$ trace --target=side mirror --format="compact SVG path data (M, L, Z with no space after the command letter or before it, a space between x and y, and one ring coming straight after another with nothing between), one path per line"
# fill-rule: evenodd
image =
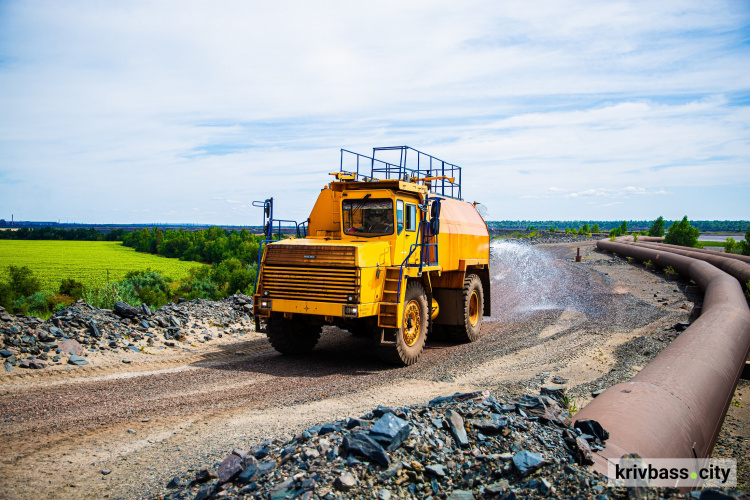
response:
M431 209L430 232L433 235L437 235L439 232L439 222L440 212L440 199L436 199L432 201Z
M436 218L430 221L430 231L431 235L435 235L439 234L439 224L440 220Z

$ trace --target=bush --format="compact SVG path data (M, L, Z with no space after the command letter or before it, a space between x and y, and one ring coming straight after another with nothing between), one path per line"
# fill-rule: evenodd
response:
M44 293L39 292L14 300L13 304L13 308L16 313L27 315L45 316L49 314L49 307Z
M9 283L13 292L19 297L29 296L38 292L41 290L41 283L33 274L32 270L26 266L20 267L12 265L8 267Z
M594 233L599 233L600 231L600 229L598 223L595 223L591 228L591 232Z
M697 241L700 232L698 229L691 226L687 216L684 216L682 221L673 223L666 235L664 242L668 244L678 245L688 247L694 247Z
M254 269L239 269L231 273L226 290L228 295L236 293L243 293L249 295L253 295L256 273Z
M725 242L724 245L724 249L726 253L735 253L738 248L738 247L737 243L733 237L727 237Z
M4 282L0 282L0 305L12 313L16 311L15 302L37 293L41 290L41 285L39 280L33 275L33 271L26 266L20 267L11 265L7 267L8 273L8 281ZM23 306L24 302L19 302L19 306Z
M109 283L97 289L85 289L83 295L83 300L90 305L98 308L113 309L116 302L123 301L123 297L121 296L119 283Z
M62 280L59 289L59 293L67 296L75 300L79 300L83 295L83 291L84 287L83 283L70 278L66 278Z
M746 233L743 241L741 241L737 244L736 253L743 255L750 256L750 226Z
M648 236L661 237L665 235L665 222L663 217L659 216L652 224L648 231Z

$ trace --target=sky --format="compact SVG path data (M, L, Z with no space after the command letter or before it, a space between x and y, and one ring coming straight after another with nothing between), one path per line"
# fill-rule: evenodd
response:
M373 147L407 145L463 167L463 198L485 204L488 220L652 220L661 215L668 219L750 219L750 4L746 1L482 1L274 2L246 1L0 1L0 218L85 223L175 223L259 225L263 214L251 201L274 197L277 217L305 220L330 173L338 171L341 147L370 156Z

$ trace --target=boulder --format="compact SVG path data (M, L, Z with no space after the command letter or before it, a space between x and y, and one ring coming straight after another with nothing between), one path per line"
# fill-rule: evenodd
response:
M521 475L524 476L528 475L542 467L546 462L541 454L525 450L521 450L514 455L512 459L514 465Z
M114 306L114 313L123 318L135 318L139 313L139 309L135 308L124 302L117 302Z
M239 456L233 453L222 461L218 468L218 479L220 485L231 481L242 472L242 458Z
M88 361L84 358L80 356L75 354L71 354L70 358L68 360L68 364L74 365L76 366L80 366L88 364Z
M449 425L451 433L458 444L462 447L467 447L469 444L468 437L464 425L464 421L461 415L457 412L453 410L448 410L445 414L445 418Z
M343 472L336 478L333 484L335 488L341 491L348 491L355 487L358 483L357 479L349 472Z
M387 413L377 421L369 432L369 435L377 441L384 445L387 451L392 451L398 448L408 437L411 431L411 427L408 422L390 413Z
M84 350L80 343L72 339L67 339L69 340L64 340L58 343L58 348L60 352L64 352L72 354L79 356L83 355Z
M390 466L390 459L382 446L368 435L363 432L357 432L344 436L342 446L344 450L354 454L362 456L385 467Z

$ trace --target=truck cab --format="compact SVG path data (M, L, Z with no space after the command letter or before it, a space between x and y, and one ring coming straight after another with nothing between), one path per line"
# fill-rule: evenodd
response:
M422 352L427 335L442 331L458 341L473 341L478 338L482 317L490 314L489 261L489 231L474 205L461 200L460 168L409 147L374 148L372 158L342 149L340 170L331 174L336 178L322 189L308 219L306 234L302 238L268 242L262 249L254 305L257 330L266 332L274 348L285 354L302 354L314 349L324 324L334 324L358 335L372 338L381 357L394 364L407 365L417 361ZM389 163L375 157L385 152L399 153L399 163ZM415 168L406 159L416 160Z

